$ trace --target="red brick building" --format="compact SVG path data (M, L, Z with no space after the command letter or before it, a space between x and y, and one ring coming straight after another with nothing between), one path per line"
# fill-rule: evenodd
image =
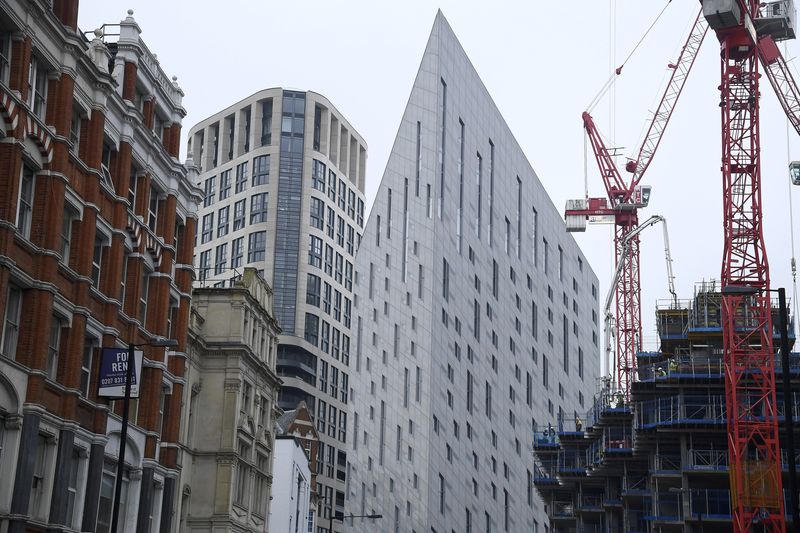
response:
M0 3L0 319L0 531L108 531L110 521L122 405L96 397L99 348L144 343L160 335L178 340L176 351L146 347L140 399L132 403L121 520L125 532L171 531L177 491L179 428L191 286L196 204L201 197L178 158L183 94L175 78L169 79L140 37L141 30L130 12L124 21L85 37L77 27L78 0L5 0Z

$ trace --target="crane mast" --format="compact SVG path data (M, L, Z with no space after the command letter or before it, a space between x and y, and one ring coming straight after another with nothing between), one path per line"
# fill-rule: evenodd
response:
M759 98L760 60L785 110L796 129L797 89L774 41L794 37L794 6L791 0L761 3L755 0L704 0L704 15L719 38L721 63L720 106L721 110L724 250L721 273L723 349L734 533L750 532L756 523L765 532L786 532L782 482L769 290L770 286L769 267L764 241L762 220Z

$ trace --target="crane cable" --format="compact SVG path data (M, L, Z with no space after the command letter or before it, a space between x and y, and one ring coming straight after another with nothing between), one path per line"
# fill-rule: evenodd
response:
M666 4L661 11L648 28L619 67L616 68L587 107L586 111L590 113L596 106L602 98L610 89L614 84L621 73L623 68L631 58L663 15L669 5L671 4L672 0L667 0Z
M795 323L797 323L797 318L800 311L800 303L798 303L797 272L797 264L795 250L794 221L793 204L793 185L791 179L791 175L788 185L789 215L790 221L789 225L790 233L790 240L791 258L790 263L792 276L793 290L793 302ZM791 163L790 146L790 121L787 116L786 123L786 141L787 167ZM784 45L784 57L788 57L788 50L785 42Z

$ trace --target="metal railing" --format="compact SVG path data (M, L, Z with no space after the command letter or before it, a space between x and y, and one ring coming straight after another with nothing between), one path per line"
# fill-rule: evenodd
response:
M729 467L729 456L727 450L699 449L689 450L688 463L687 467L692 470L707 471L727 471Z
M679 395L640 402L636 403L636 427L640 429L664 425L720 424L726 421L725 397L721 395L695 396L691 395Z
M564 518L575 517L575 512L573 502L564 500L562 501L557 500L552 502L552 516L557 517Z
M553 426L549 425L541 430L534 426L534 447L558 447L559 442L556 430Z
M601 508L602 506L603 497L602 493L585 493L581 495L580 504L581 509L594 509Z
M628 425L624 426L618 426L606 427L603 432L602 447L603 451L613 453L631 449L633 445L633 428Z
M534 483L557 483L556 470L558 466L558 462L557 459L553 459L543 460L536 456L534 456L534 463L533 467L534 471Z
M635 477L631 475L623 477L623 485L622 490L623 494L638 493L646 493L650 491L647 481L649 479L645 476L639 477Z
M681 459L679 455L672 455L658 454L654 456L653 465L654 471L666 472L667 471L681 471Z
M689 493L690 499L690 512L693 517L713 517L726 519L731 517L730 492L728 489L691 489Z
M561 472L573 472L572 473L585 471L586 465L586 460L585 453L572 449L566 449L568 450L560 449L558 455L558 471Z
M629 509L627 510L625 519L626 525L625 531L628 533L642 533L650 531L649 523L646 519L648 512L644 510Z
M695 357L681 357L641 366L637 368L637 372L639 381L649 381L679 377L684 378L720 378L723 374L723 364L721 358Z
M660 492L654 500L653 518L656 520L667 521L677 521L682 519L682 509L681 494Z

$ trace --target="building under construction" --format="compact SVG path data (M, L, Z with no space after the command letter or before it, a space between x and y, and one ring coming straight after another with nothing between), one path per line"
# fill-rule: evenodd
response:
M728 446L721 310L722 295L718 283L697 283L692 300L667 302L656 309L659 351L638 353L637 379L632 383L630 401L604 384L588 412L561 417L555 424L536 428L534 436L535 475L533 483L546 503L552 533L718 532L732 531L732 504ZM790 369L793 387L800 388L800 353L790 353ZM780 346L779 306L774 301L772 311L774 346ZM781 445L784 441L784 401L780 390L776 393ZM791 403L795 421L800 413L800 393L794 392ZM787 315L790 351L795 341L793 317ZM779 376L784 369L776 347L775 372ZM787 450L781 449L785 481L787 476ZM749 483L759 483L757 468L751 469ZM747 306L740 321L747 323ZM787 522L792 517L786 504ZM788 503L788 481L784 485Z

